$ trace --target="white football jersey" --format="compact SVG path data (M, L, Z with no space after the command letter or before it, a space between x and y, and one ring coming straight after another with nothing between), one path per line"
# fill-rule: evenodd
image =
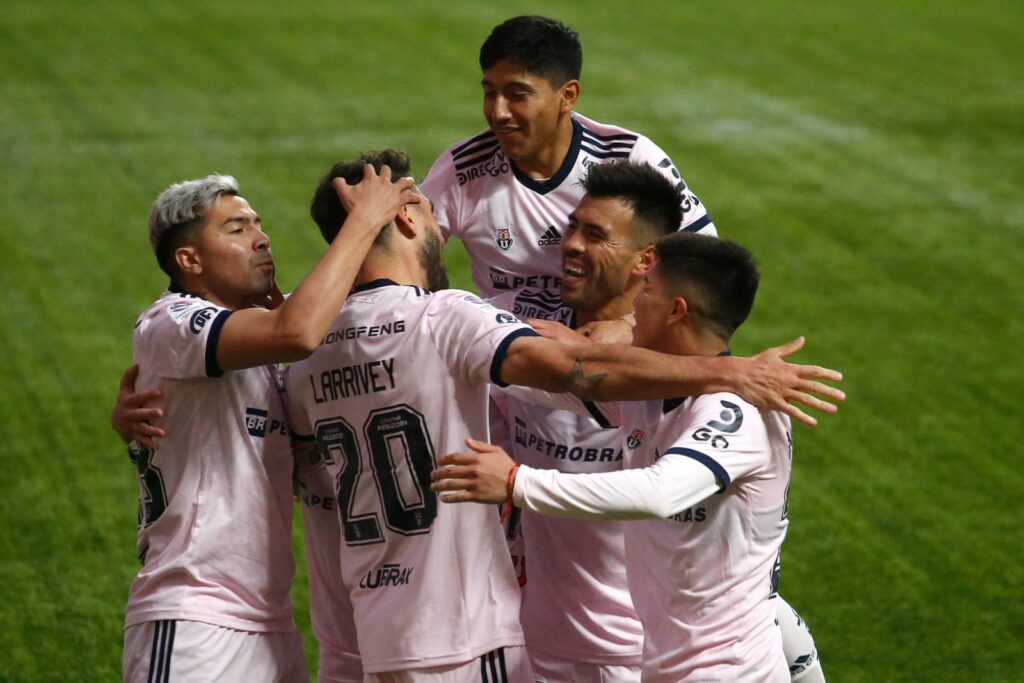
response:
M434 204L434 214L446 237L451 234L462 240L471 260L473 281L485 297L503 290L536 287L558 295L560 288L561 263L559 246L570 215L585 194L580 182L590 166L625 159L654 166L675 183L681 190L684 214L682 229L716 235L715 228L703 204L692 193L666 153L646 137L619 127L598 123L573 112L573 135L569 152L557 173L548 180L535 180L517 171L501 151L495 134L489 130L450 146L434 163L420 187Z
M168 290L138 320L134 334L134 360L141 368L137 384L140 390L159 388L163 391L161 424L167 433L156 450L131 449L140 487L138 553L143 566L131 586L126 613L126 626L156 620L192 620L244 631L287 631L295 628L288 594L294 570L291 551L293 461L277 386L281 381L279 368L270 366L223 372L217 364L216 351L219 334L231 311L198 297Z
M624 533L626 521L557 518L522 509L518 517L527 569L521 615L528 651L564 660L611 665L640 665L644 632L632 602L627 581ZM571 473L589 473L621 470L623 454L617 429L602 428L594 419L564 410L555 410L509 396L497 389L491 391L510 431L499 440L517 462L533 467ZM497 295L490 302L523 318L541 318L561 321L573 326L573 309L548 302L543 291L526 289ZM492 427L492 440L500 442Z
M342 579L340 563L341 532L333 480L317 451L297 458L295 469L295 485L302 507L303 543L309 581L310 611L313 632L318 643L318 683L357 683L364 680L350 598Z
M342 528L341 569L353 608L365 673L425 668L465 662L500 647L524 644L518 619L519 592L495 506L443 506L430 488L430 473L438 456L465 449L465 437L487 438L488 381L498 381L503 356L515 337L536 334L513 316L464 291L451 290L435 293L382 280L357 287L314 355L290 367L287 390L293 431L316 438L334 480Z
M731 680L788 681L789 676L772 599L777 592L782 545L788 525L787 502L792 457L790 423L783 413L759 410L733 394L711 394L681 401L623 403L619 421L627 468L647 467L668 453L692 458L710 469L722 487L721 491L663 521L629 522L626 538L630 590L637 610L647 629L644 650L644 680L675 681Z
M516 502L533 510L593 517L617 510L616 516L641 520L626 523L627 572L633 601L645 629L643 672L645 681L789 681L789 675L775 614L774 598L778 584L781 548L788 524L786 505L792 456L789 418L778 412L760 411L733 394L722 393L676 400L590 404L582 413L600 410L607 424L620 424L625 471L602 475L553 478L543 471L521 469L516 482ZM699 471L720 488L704 488L689 472ZM546 395L549 406L572 405L569 397ZM651 520L652 510L674 509L665 519ZM528 391L509 388L525 398ZM541 392L528 392L543 401ZM687 504L665 504L682 499Z

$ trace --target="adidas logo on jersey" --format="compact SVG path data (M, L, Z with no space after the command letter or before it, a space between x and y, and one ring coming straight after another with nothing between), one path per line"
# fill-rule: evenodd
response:
M538 246L555 246L560 245L561 239L560 233L556 229L554 226L549 226L547 229L538 241Z

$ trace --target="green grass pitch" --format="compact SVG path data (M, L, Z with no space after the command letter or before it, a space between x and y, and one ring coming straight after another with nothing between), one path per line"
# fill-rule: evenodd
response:
M133 573L136 489L130 462L106 421L120 372L129 361L134 318L166 285L149 250L144 227L150 202L169 183L214 172L235 174L272 234L283 286L292 288L322 249L305 209L317 178L336 159L388 144L409 149L420 175L447 144L483 129L475 52L491 26L513 14L539 12L561 18L580 32L586 52L580 112L646 133L669 152L724 234L749 245L762 261L764 284L755 314L735 341L741 354L806 333L810 343L799 359L843 369L849 404L815 430L799 428L781 591L812 625L828 677L834 681L1024 681L1024 570L1022 443L1024 215L1024 8L1009 0L861 2L421 3L128 2L8 0L0 15L0 286L5 293L0 326L0 452L0 681L101 681L119 677L123 606ZM311 662L315 648L308 627L308 600L301 574L293 594ZM455 284L469 286L464 258L449 250Z

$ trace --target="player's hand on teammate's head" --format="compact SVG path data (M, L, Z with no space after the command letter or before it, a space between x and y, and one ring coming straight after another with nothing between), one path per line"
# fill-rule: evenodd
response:
M379 175L372 165L366 163L362 180L352 186L342 177L333 178L332 184L346 210L350 215L362 211L375 226L383 227L391 222L402 208L408 204L422 202L422 197L413 190L414 180L410 177L404 177L393 182L390 166L382 165Z
M157 447L157 439L164 437L165 433L163 429L148 422L163 417L163 411L158 407L151 404L161 398L162 394L158 388L140 392L135 392L135 385L139 372L139 365L133 365L126 370L121 378L116 401L111 410L111 425L125 443L136 441L152 449Z
M841 372L813 365L800 365L788 363L784 359L802 349L805 339L801 337L781 346L769 348L753 357L745 360L748 366L737 392L745 399L754 405L783 412L792 418L810 426L816 426L817 420L803 411L794 403L830 414L837 412L836 403L844 401L846 397L844 392L819 380L837 382L843 379Z
M445 455L437 460L437 468L431 472L431 489L436 492L451 492L440 496L442 501L448 503L464 502L501 503L508 499L509 474L515 463L501 447L467 438L466 445L473 452L458 452Z
M587 343L589 339L578 331L572 329L561 323L544 319L530 319L526 321L540 336L560 342L572 344Z

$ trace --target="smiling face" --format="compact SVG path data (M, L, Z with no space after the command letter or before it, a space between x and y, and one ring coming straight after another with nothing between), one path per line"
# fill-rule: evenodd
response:
M566 156L572 135L572 126L569 116L578 95L578 81L572 80L560 85L552 84L547 78L530 73L513 61L501 60L483 72L483 112L490 128L497 136L502 151L522 172L542 178L550 177L559 167Z
M569 218L569 223L561 244L562 266L562 300L588 318L616 316L628 312L632 297L631 285L642 272L643 247L639 247L634 243L633 211L629 204L618 198L594 197L586 194Z
M244 198L233 195L223 195L204 212L205 222L192 246L183 249L191 251L193 261L182 264L182 269L196 275L209 299L235 309L251 306L270 293L274 280L275 268L268 236L263 232L261 219Z

